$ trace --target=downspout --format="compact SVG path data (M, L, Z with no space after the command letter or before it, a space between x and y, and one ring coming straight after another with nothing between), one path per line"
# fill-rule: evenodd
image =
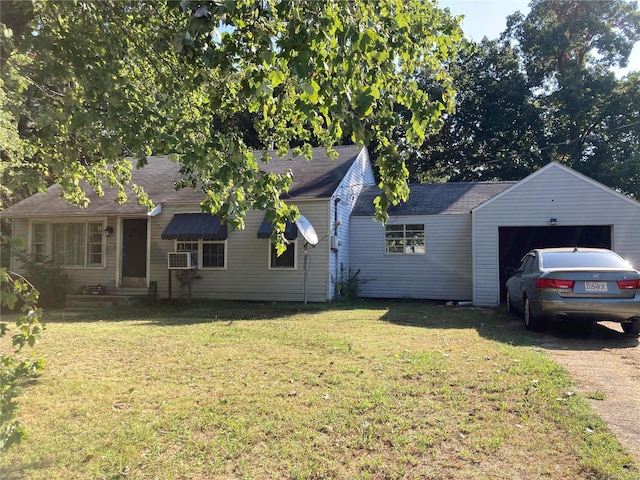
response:
M339 249L332 249L332 240L330 235L329 243L331 248L334 254L334 267L335 271L334 276L335 281L334 284L334 297L336 292L336 287L340 280L339 276L340 272L339 261ZM333 235L335 238L336 246L338 242L338 228L339 224L338 219L338 204L341 200L340 196L334 199L334 212Z

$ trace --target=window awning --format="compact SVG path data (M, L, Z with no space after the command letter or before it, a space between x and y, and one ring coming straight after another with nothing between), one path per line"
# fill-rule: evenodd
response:
M273 227L265 218L262 223L258 230L257 236L260 238L266 239L270 238L273 232ZM298 229L295 223L292 223L287 221L284 234L287 241L291 241L296 240L298 233Z
M222 225L216 215L201 213L184 213L180 214L175 214L162 233L161 238L166 240L192 241L201 239L204 240L226 240L228 235L227 225Z

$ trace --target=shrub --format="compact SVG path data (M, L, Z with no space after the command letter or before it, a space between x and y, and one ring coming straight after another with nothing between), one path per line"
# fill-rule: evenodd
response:
M15 255L22 265L22 272L24 276L39 292L39 305L48 308L56 308L63 307L66 300L66 296L69 291L70 280L68 276L53 259L50 255L36 260L34 256L24 251L18 251Z
M363 280L359 278L360 270L355 271L355 274L349 267L348 271L341 263L340 275L338 279L334 279L336 297L342 296L347 298L354 299L357 297L360 290L360 284L367 282L369 280Z

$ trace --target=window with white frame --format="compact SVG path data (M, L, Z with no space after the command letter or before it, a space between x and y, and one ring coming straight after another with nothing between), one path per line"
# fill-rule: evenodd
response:
M226 250L225 245L226 241L203 241L202 246L202 268L224 268L226 264L225 259L225 254Z
M424 224L401 224L389 225L385 225L385 252L391 254L425 254L425 231Z
M226 268L226 241L201 241L176 241L176 251L183 252L194 252L198 254L198 264L200 268Z
M36 263L43 263L47 255L47 223L32 223L31 249L31 253Z
M88 263L90 265L102 265L103 245L103 227L101 223L87 223Z
M193 242L178 241L177 243L176 241L176 250L174 251L181 252L194 252L198 253L199 248L198 247L198 243L197 241Z
M62 267L103 267L104 246L103 233L103 222L91 222L55 223L33 222L31 233L31 252L37 262L43 262L49 252L53 261Z
M278 257L275 246L269 241L269 258L270 256L269 263L271 269L296 269L296 263L295 261L296 257L296 242L292 240L287 246L286 250Z

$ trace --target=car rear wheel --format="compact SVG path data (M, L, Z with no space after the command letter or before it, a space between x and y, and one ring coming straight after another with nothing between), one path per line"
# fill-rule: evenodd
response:
M524 304L523 313L525 327L529 330L538 330L540 327L540 323L539 319L534 316L532 312L530 303L529 298L525 296L524 300Z
M640 334L640 321L635 321L637 322L623 323L621 325L623 330L625 334Z

